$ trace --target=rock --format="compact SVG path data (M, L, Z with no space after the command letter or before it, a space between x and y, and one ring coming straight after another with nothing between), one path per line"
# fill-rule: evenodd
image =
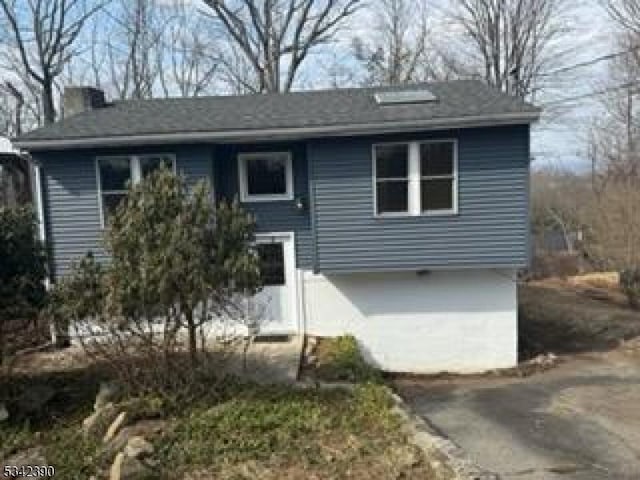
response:
M96 411L88 417L83 420L82 425L82 429L85 436L102 436L106 429L114 420L117 416L119 412L117 408L112 403L108 403L100 409Z
M398 467L402 468L400 469L412 468L418 465L422 462L422 457L419 449L412 445L406 445L404 446L398 447L393 450L392 455Z
M16 400L16 408L21 412L23 412L28 415L32 415L41 412L46 405L55 395L55 390L49 386L36 384L28 387Z
M102 408L106 405L113 402L116 399L120 392L120 388L118 384L114 382L101 382L99 388L94 404L94 410L96 411Z
M150 477L150 469L138 459L129 457L122 452L119 452L116 456L110 470L109 480L141 480Z
M139 459L152 455L154 451L153 445L147 441L144 437L140 436L131 436L128 441L124 451L125 455L128 457Z
M124 462L125 457L124 453L120 452L116 456L110 469L109 480L120 480L122 476L122 465Z
M130 438L137 436L151 438L161 433L167 429L168 422L161 420L143 420L133 425L122 428L108 444L104 448L104 450L108 456L113 455L117 452L122 451L126 446Z
M103 438L103 443L107 443L113 439L116 434L124 424L126 420L127 412L122 412L118 414L118 415L108 428Z
M0 423L7 421L9 418L9 413L4 403L0 403Z

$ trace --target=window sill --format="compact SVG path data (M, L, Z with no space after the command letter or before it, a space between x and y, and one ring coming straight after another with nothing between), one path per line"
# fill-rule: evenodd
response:
M459 216L459 211L447 210L445 211L439 211L423 212L418 214L402 213L373 214L375 219L407 219L411 218L434 217L455 217Z
M241 203L254 203L275 202L279 202L294 201L294 195L266 195L264 196L255 196L241 197L240 199Z

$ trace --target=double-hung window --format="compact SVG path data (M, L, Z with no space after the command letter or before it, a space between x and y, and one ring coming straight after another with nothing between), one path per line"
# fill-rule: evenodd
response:
M451 140L379 144L374 146L375 208L376 215L383 216L448 214L457 213L457 161L456 142Z
M168 154L147 154L145 155L126 155L98 157L96 161L99 190L99 196L101 223L103 227L108 224L108 218L115 210L127 193L129 183L136 183L163 165L175 171L175 156Z

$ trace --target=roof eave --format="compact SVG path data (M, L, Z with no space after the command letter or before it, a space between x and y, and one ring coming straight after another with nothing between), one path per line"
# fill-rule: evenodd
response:
M531 111L514 113L412 121L389 122L374 124L357 124L304 127L297 127L209 132L184 132L95 137L64 139L14 139L12 144L21 149L31 151L108 147L173 144L180 143L232 143L246 141L265 141L307 139L329 136L336 137L409 132L425 130L437 130L523 124L531 124L540 118L540 110Z

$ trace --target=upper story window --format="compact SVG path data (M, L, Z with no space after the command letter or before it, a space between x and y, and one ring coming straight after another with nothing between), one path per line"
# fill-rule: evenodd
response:
M390 144L388 145L380 145L375 148L376 176L376 187L377 213L407 213L409 206L409 144Z
M96 161L98 179L101 222L104 227L108 222L108 218L113 212L127 193L127 186L130 182L136 183L164 164L175 171L175 156L168 154L131 155L98 157Z
M247 202L258 201L293 200L293 183L292 160L289 152L265 152L263 153L250 153L240 154L238 158L240 193L241 200Z
M456 142L451 140L381 144L374 146L375 208L376 214L380 216L450 214L457 213L457 153Z

